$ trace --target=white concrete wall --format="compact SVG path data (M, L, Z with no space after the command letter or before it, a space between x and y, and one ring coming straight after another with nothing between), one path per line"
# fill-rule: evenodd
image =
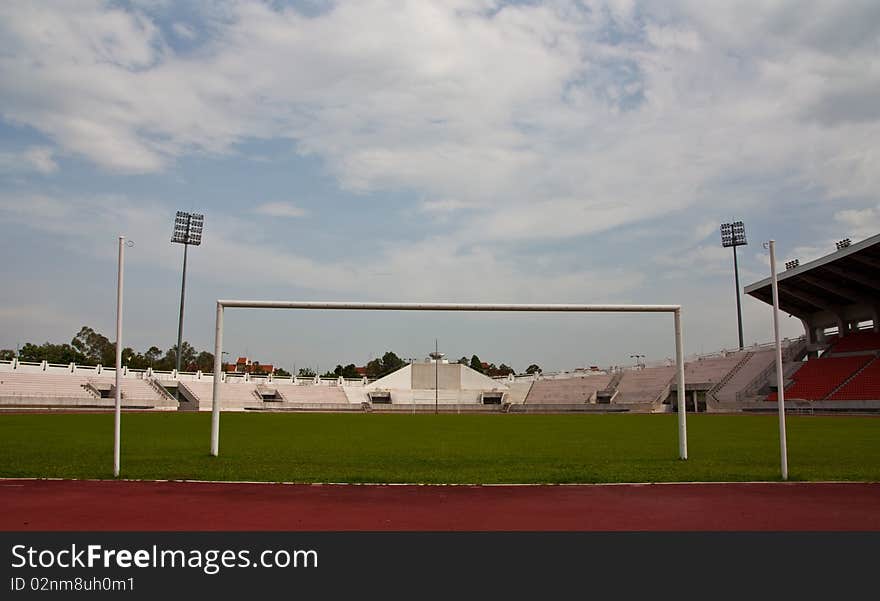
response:
M367 385L366 389L375 390L383 390L387 389L396 390L407 390L411 389L411 366L408 365L396 371Z
M473 390L488 391L497 390L504 391L508 390L508 385L507 381L503 381L495 380L468 367L462 365L461 382L461 388L464 390Z

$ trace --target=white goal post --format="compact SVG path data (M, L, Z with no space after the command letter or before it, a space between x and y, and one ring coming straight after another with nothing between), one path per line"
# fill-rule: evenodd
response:
M687 459L687 443L683 346L680 305L631 305L617 304L607 305L585 304L478 304L456 303L386 303L364 302L315 302L234 300L218 300L216 312L212 415L211 428L211 456L219 456L220 388L222 373L223 317L225 308L282 309L384 311L455 311L478 312L602 312L625 313L673 313L677 379L677 394L679 459Z

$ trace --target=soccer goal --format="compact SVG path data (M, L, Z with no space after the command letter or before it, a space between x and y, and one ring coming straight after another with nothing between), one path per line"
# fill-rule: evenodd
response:
M584 304L474 304L452 303L379 303L357 302L312 302L233 300L218 300L216 310L211 438L211 455L219 456L220 398L223 343L223 321L225 308L322 310L389 311L411 311L440 312L454 311L469 312L556 312L560 313L575 312L638 313L674 313L674 333L677 375L677 395L679 459L687 459L687 443L685 397L684 364L680 305L606 305Z

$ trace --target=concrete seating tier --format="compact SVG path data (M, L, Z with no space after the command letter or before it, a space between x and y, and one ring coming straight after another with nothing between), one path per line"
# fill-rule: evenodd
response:
M729 379L714 393L717 400L721 402L735 402L737 399L737 393L753 383L757 377L761 375L775 360L775 350L770 349L752 353L749 357Z
M833 393L829 400L880 400L880 359L875 359L852 379L839 389Z
M794 382L785 389L785 399L814 401L823 400L852 375L873 359L871 356L850 356L848 357L826 357L805 362L792 376ZM774 401L778 400L778 395L774 392L767 396L767 401Z
M0 374L0 399L3 404L25 404L47 406L74 406L109 407L115 404L115 395L102 398L93 387L112 387L115 383L115 378L67 374L23 373L5 372ZM149 382L139 378L123 378L121 382L121 394L123 406L130 406L152 408L176 408L176 403L152 387Z
M349 402L341 386L316 386L312 385L272 384L267 387L274 388L283 396L286 403L332 404L343 404Z
M138 378L121 378L122 398L130 401L137 400L149 401L155 403L160 403L176 405L175 401L168 403L169 399L152 387L148 381ZM115 379L112 377L88 378L93 383L98 383L106 385L115 385Z
M94 400L98 396L83 387L88 384L88 378L65 375L50 375L39 373L14 373L10 372L0 374L0 397L52 397L72 399Z
M249 382L236 382L234 383L222 383L220 391L221 405L222 409L239 409L262 406L262 402L256 391L256 385ZM202 410L211 409L213 402L213 382L181 382L184 388L197 397L198 408Z
M580 404L587 403L594 399L595 393L606 388L611 380L611 376L605 375L580 377L561 379L540 379L534 382L526 397L524 402L531 405L544 404Z
M744 357L746 353L731 353L725 357L709 358L691 362L685 364L685 378L686 384L713 384L723 379Z
M880 332L866 331L861 331L848 334L835 340L829 351L832 354L880 350Z
M657 401L659 397L670 384L675 372L675 366L668 366L625 371L617 389L618 394L613 403L621 404L652 403Z
M296 405L311 406L327 405L327 406L351 404L341 387L285 384L264 384L263 389L276 389L282 398L274 401L264 400L258 395L257 383L243 382L221 383L220 395L223 409L254 409L289 408ZM210 409L213 401L213 383L209 381L202 382L181 382L182 389L194 397L199 409L204 410ZM182 402L181 408L187 408Z

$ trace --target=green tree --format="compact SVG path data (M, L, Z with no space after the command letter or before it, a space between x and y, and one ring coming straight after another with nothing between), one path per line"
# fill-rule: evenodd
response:
M349 379L357 379L362 378L360 374L357 370L356 364L349 364L342 368L341 373L342 377Z
M381 359L373 359L367 363L366 367L366 371L367 377L373 379L381 377L383 368Z
M306 367L304 368L300 368L297 375L298 377L307 378L312 378L316 376L316 372L310 368Z
M286 370L282 368L276 368L274 372L274 375L280 377L290 377L291 373Z
M203 372L213 372L214 366L214 354L206 351L201 351L195 358L194 362L197 369Z
M182 345L181 364L181 371L189 371L195 366L196 354L194 349L187 341L183 341ZM177 344L166 350L165 356L157 364L156 369L166 371L170 371L176 369L177 351Z
M0 360L10 361L15 358L16 354L14 350L10 349L2 349L0 352Z
M481 361L478 356L474 354L470 361L470 368L481 373L484 373L484 369Z
M524 373L531 375L537 373L542 373L542 370L540 366L536 364L531 364L526 368L526 372Z
M99 364L107 366L115 364L115 344L105 336L84 325L71 342L72 347L83 356L83 363L92 365Z
M503 363L498 367L496 375L501 376L506 376L515 373L515 370Z
M146 367L153 367L161 361L162 354L161 350L155 346L151 346L144 354L144 359L147 364Z
M44 360L50 363L57 364L67 364L72 363L87 364L82 354L76 349L70 345L66 344L54 344L47 342L38 346L32 343L27 343L20 349L19 360L27 362L39 362Z
M387 351L382 358L382 376L389 374L407 365L406 361L397 356L393 351Z
M331 375L337 377L342 377L348 379L357 379L361 377L356 368L355 364L349 364L345 366L339 365L336 366Z
M130 369L142 369L144 361L143 356L137 353L130 347L126 347L122 349L121 357L122 365L126 366ZM115 365L115 355L112 365Z

